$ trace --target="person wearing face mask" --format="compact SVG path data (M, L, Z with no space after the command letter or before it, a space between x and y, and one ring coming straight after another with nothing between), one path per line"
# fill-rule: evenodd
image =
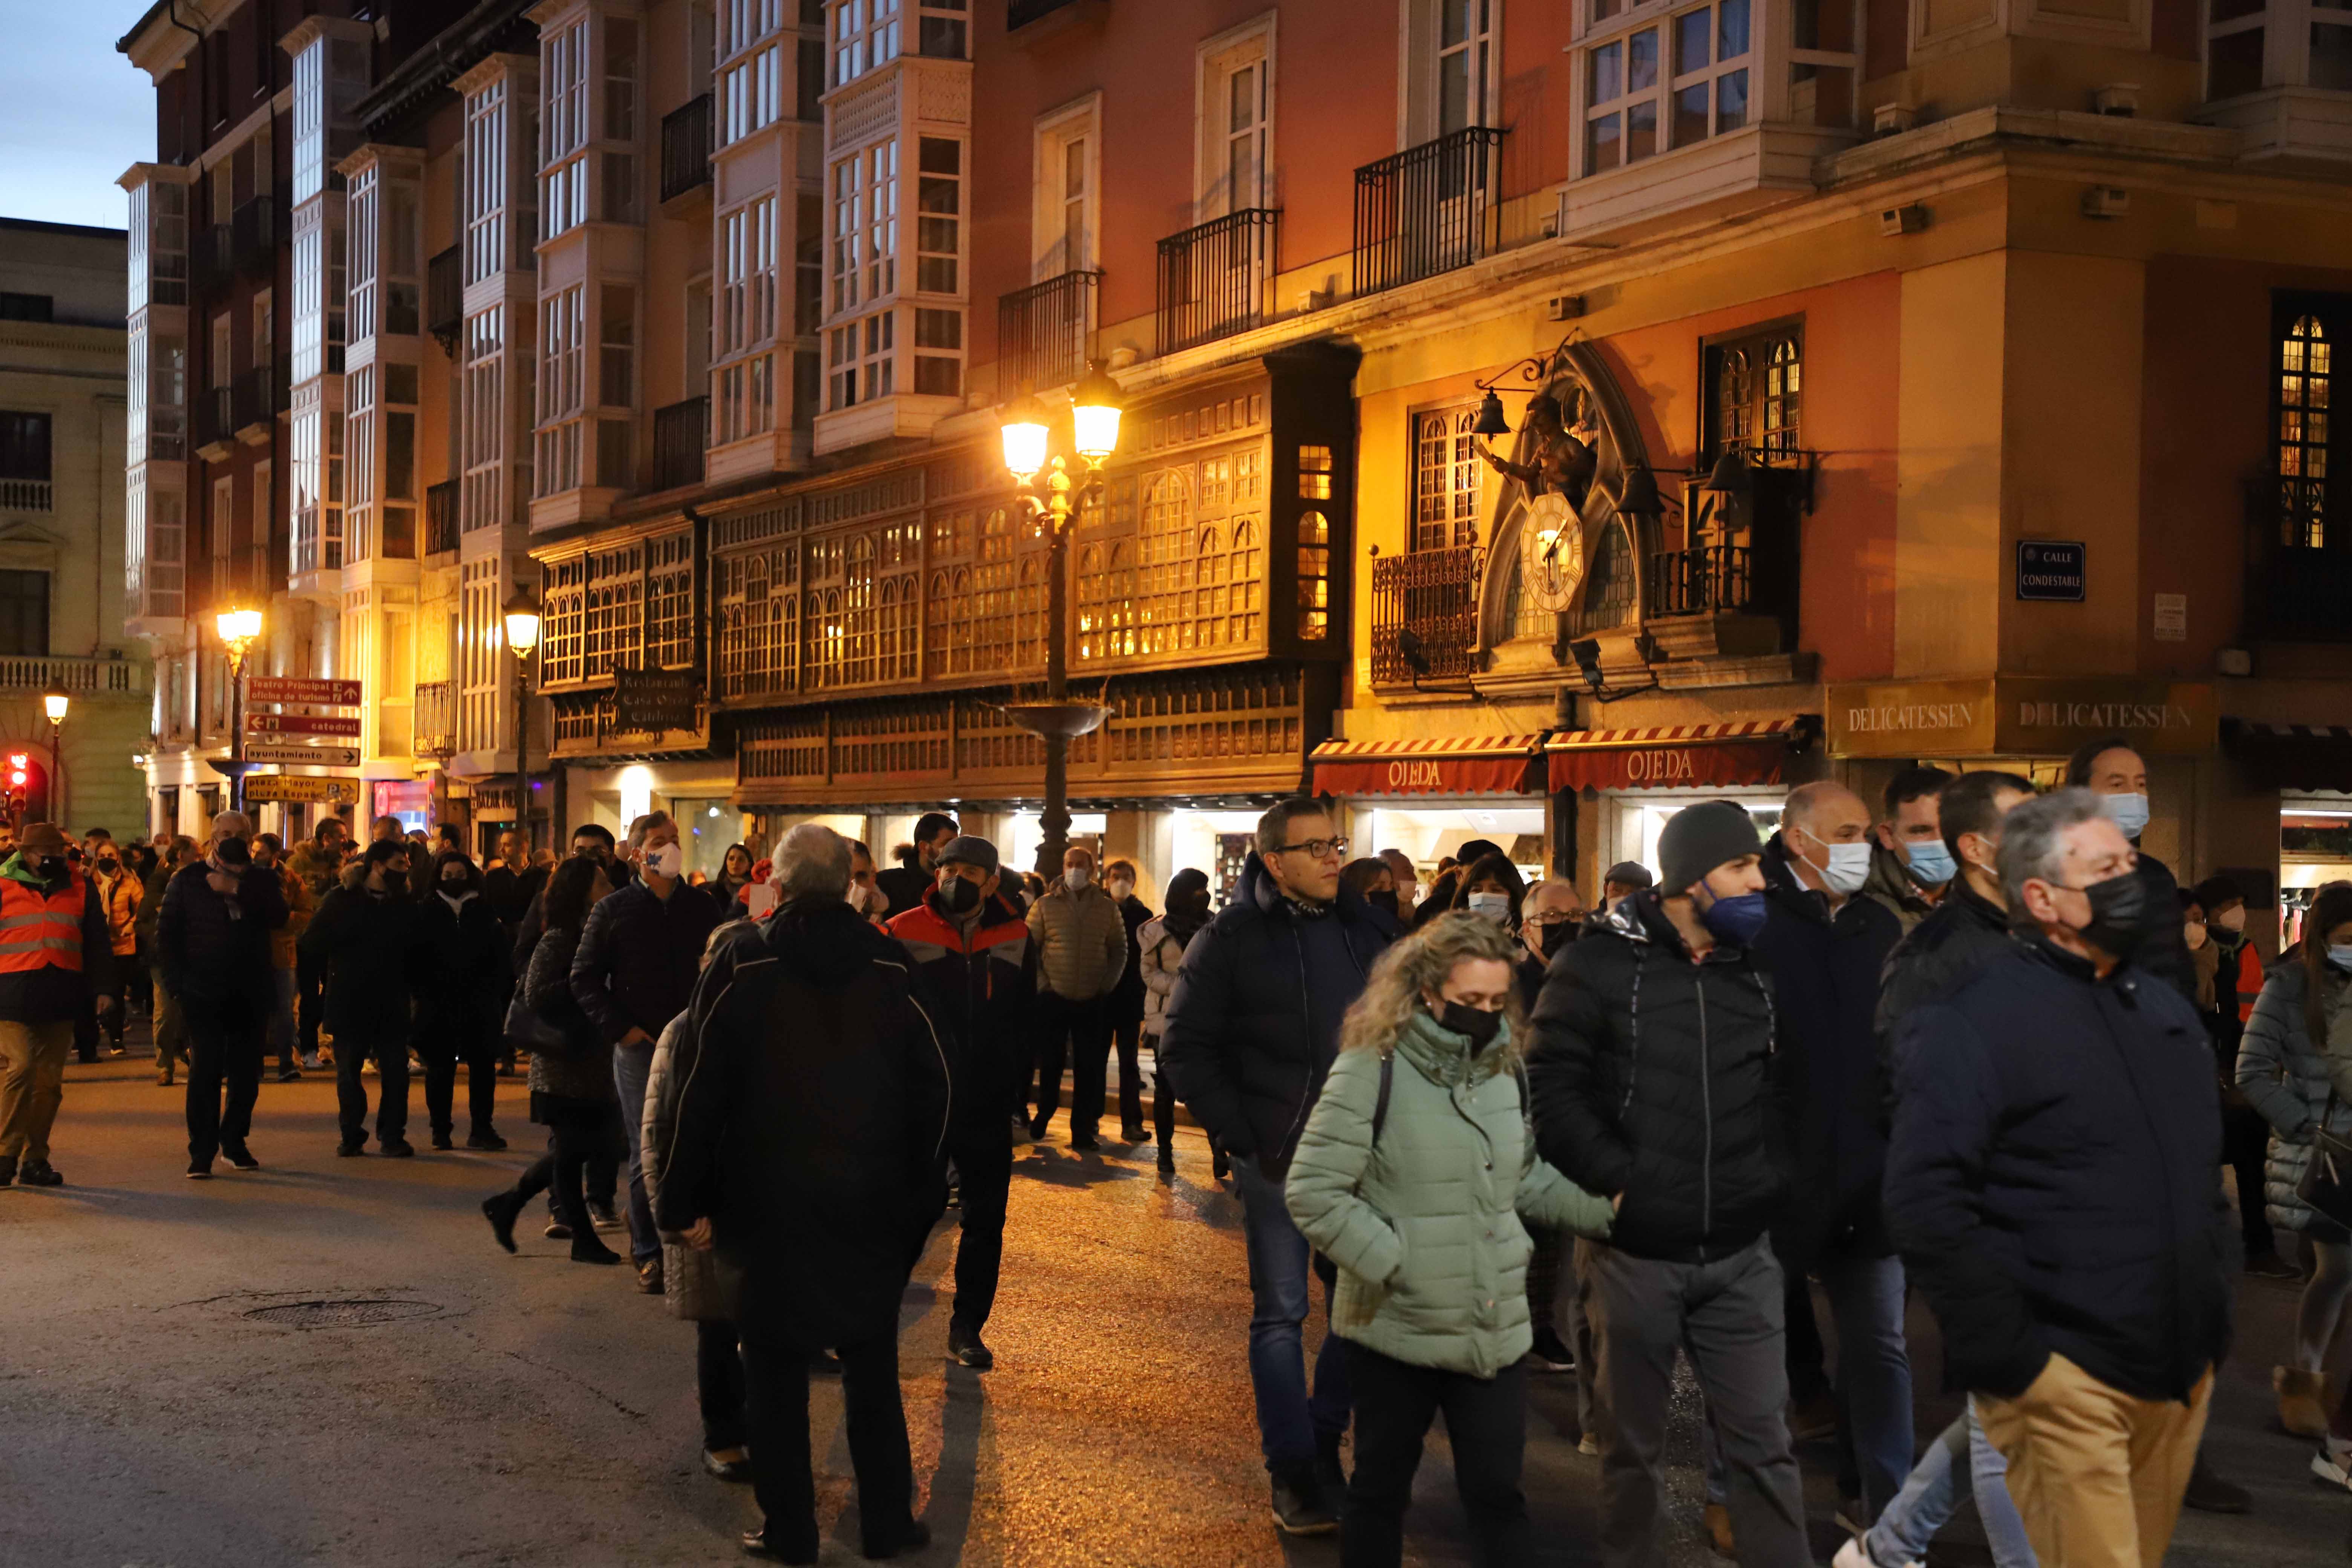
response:
M1158 1169L1162 1177L1172 1176L1176 1169L1173 1146L1175 1096L1171 1077L1160 1058L1167 1009L1186 946L1209 916L1209 887L1206 874L1188 867L1171 878L1165 890L1165 911L1148 920L1137 931L1137 970L1145 990L1141 1039L1153 1054L1153 1130L1158 1144ZM1222 1151L1215 1155L1214 1175L1222 1181L1228 1171Z
M1525 882L1507 857L1497 851L1468 864L1457 881L1452 908L1489 920L1514 935L1518 929Z
M852 908L870 922L887 929L887 919L894 910L890 900L878 884L876 867L869 847L861 841L851 840L851 881L845 899ZM737 917L748 904L749 881L729 902L726 913L728 918ZM772 875L772 862L768 870Z
M143 889L110 837L92 835L95 841L88 864L108 923L114 963L112 988L108 993L113 1004L98 1015L114 1058L123 1056L127 1016L126 998L130 976L136 972L137 915Z
M2264 983L2263 960L2245 932L2246 906L2243 889L2228 875L2215 875L2199 883L2193 893L2184 890L2204 918L2201 947L2188 931L2190 956L2200 977L2199 1005L2214 1045L2223 1102L2225 1158L2235 1173L2241 1205L2241 1227L2248 1273L2265 1278L2299 1280L2302 1272L2281 1258L2263 1202L2263 1173L2271 1126L2241 1087L2238 1069L2242 1037Z
M992 1353L982 1337L998 1287L1011 1173L1012 1127L1005 1112L1028 1068L1030 1016L1037 983L1037 952L1028 924L1001 895L1001 868L994 845L975 836L958 836L940 847L934 858L936 878L917 906L892 918L887 929L910 954L928 1011L949 1039L955 1089L946 1151L956 1165L961 1188L960 1227L948 1346L950 1357L977 1371L992 1369Z
M2220 1124L2209 1044L2189 1000L2139 968L2136 954L2161 931L2178 931L2178 903L2152 899L2125 834L2092 792L2072 787L2021 805L2003 820L1998 860L2006 900L2022 937L1953 991L1916 1009L1896 1026L1896 1112L1884 1192L1889 1219L1910 1271L1941 1323L1948 1380L1970 1394L1988 1437L2008 1461L2008 1484L2036 1559L2046 1563L2162 1562L2194 1464L2218 1362L2231 1337L2232 1219L2219 1183Z
M1527 1029L1514 972L1519 946L1499 921L1459 911L1435 920L1384 952L1342 1027L1341 1047L1302 1131L1284 1196L1302 1236L1339 1269L1332 1332L1344 1340L1354 1401L1354 1466L1340 1514L1342 1568L1391 1568L1402 1557L1402 1520L1430 1422L1442 1410L1476 1561L1500 1566L1530 1562L1535 1549L1521 1487L1527 1375L1521 1363L1533 1340L1524 1280L1531 1249L1526 1222L1606 1237L1611 1209L1536 1155L1518 1058Z
M1914 1011L1946 994L2012 946L2007 901L1997 868L2002 820L2013 807L2035 797L2029 779L1989 769L1964 774L1942 792L1939 822L1958 870L1938 906L1890 953L1883 973L1876 1022L1885 1079L1894 1082L1892 1047L1897 1026ZM1902 1568L1924 1561L1934 1537L1972 1495L1996 1568L2035 1568L2036 1560L2004 1481L2006 1462L1987 1439L1972 1405L1929 1444L1893 1501L1881 1510L1866 1533L1851 1538L1833 1561L1833 1568Z
M1677 1355L1686 1350L1706 1398L1725 1469L1726 1507L1745 1568L1810 1566L1801 1484L1786 1423L1782 1272L1768 1235L1790 1194L1771 1063L1775 1036L1771 984L1749 949L1769 920L1762 843L1744 805L1712 800L1676 812L1659 835L1659 886L1629 894L1557 957L1538 1005L1528 1068L1539 1153L1581 1188L1610 1197L1616 1211L1609 1241L1589 1245L1587 1270L1602 1407L1601 1529L1603 1562L1612 1568L1654 1563L1664 1549L1664 1444Z
M1522 900L1518 934L1526 953L1517 961L1523 999L1531 1009L1539 995L1542 983L1554 958L1577 938L1588 913L1574 886L1564 879L1549 879L1528 887Z
M1038 950L1040 984L1036 1011L1040 1059L1037 1105L1028 1129L1033 1139L1042 1139L1058 1106L1065 1050L1072 1054L1072 1096L1069 1121L1070 1148L1085 1152L1099 1149L1097 1131L1105 1103L1104 1074L1110 1044L1109 1000L1126 968L1129 933L1118 905L1095 881L1095 858L1085 848L1073 847L1064 855L1062 877L1027 911L1028 925Z
M1417 872L1410 856L1393 847L1378 851L1378 857L1391 870L1395 906L1392 910L1384 904L1376 905L1402 922L1410 921L1414 912L1419 891Z
M1955 776L1942 768L1914 765L1901 770L1883 791L1884 816L1872 830L1873 864L1862 891L1895 915L1906 935L1935 908L1958 868L1944 840L1938 820L1938 798Z
M1528 1268L1528 1298L1534 1339L1527 1363L1532 1371L1546 1373L1579 1372L1580 1432L1592 1431L1593 1395L1590 1372L1561 1336L1557 1320L1561 1274L1569 1268L1570 1236L1556 1226L1532 1225L1529 1228L1535 1248ZM1521 1005L1530 1012L1538 1001L1551 959L1573 938L1584 913L1573 886L1562 880L1546 880L1528 887L1520 901L1519 950L1515 958L1515 978ZM1569 1313L1570 1337L1590 1346L1582 1302L1580 1280L1571 1287Z
M1394 918L1399 914L1399 901L1395 888L1395 875L1390 865L1383 858L1369 857L1350 861L1340 870L1341 884L1352 889L1372 905Z
M2236 1083L2271 1131L2264 1192L2270 1224L2304 1237L2315 1265L2298 1303L2290 1362L2272 1372L2280 1424L2287 1433L2320 1443L2311 1465L2315 1476L2338 1487L2352 1485L2352 1394L2346 1394L2332 1412L2326 1402L2326 1363L2347 1303L2352 1303L2352 1229L2305 1204L2297 1194L2322 1129L2336 1138L2352 1138L2352 1097L2336 1087L2352 1088L2352 886L2337 882L2315 895L2300 952L2273 966L2252 1011L2236 1061Z
M709 936L722 917L717 900L683 882L683 853L677 824L664 812L639 816L629 834L639 878L593 906L574 957L570 984L579 1005L613 1049L614 1079L630 1156L628 1218L639 1291L657 1295L663 1292L661 1242L643 1187L640 1132L645 1092L655 1043L666 1025L685 1008L692 994Z
M433 1149L453 1148L455 1079L462 1062L468 1080L469 1149L497 1151L508 1146L494 1126L500 1026L513 985L509 947L496 913L482 893L482 874L464 854L452 851L442 853L434 868L436 893L422 905L423 939L433 983L419 993L416 1042L425 1068L425 1091Z
M375 1131L380 1153L395 1159L414 1156L406 1137L413 1007L425 982L422 910L410 897L409 842L394 833L373 840L320 906L297 944L298 962L311 965L321 979L325 1025L334 1039L340 1139L336 1153L353 1158L365 1152L367 1103L362 1067L373 1057L380 1073Z
M1140 968L1139 931L1155 914L1135 893L1137 871L1131 861L1118 859L1104 867L1104 889L1118 908L1126 931L1125 965L1105 1005L1120 1074L1121 1141L1131 1148L1150 1141L1142 1123L1139 1049L1146 989Z
M55 1187L64 1181L50 1162L50 1136L62 1100L64 1070L77 1018L92 1010L113 1008L113 942L96 890L67 860L67 842L51 823L26 823L17 849L0 863L0 919L13 938L0 952L0 1186ZM194 1086L200 1068L191 1064L191 1121L194 1118ZM250 1081L258 1088L257 1039Z
M594 858L613 889L629 885L635 879L633 868L619 857L614 834L600 824L589 823L575 828L570 842L571 857ZM538 877L538 886L516 929L511 958L514 973L519 976L527 974L530 957L543 930L545 890L555 867L550 866Z
M936 878L939 852L960 835L959 825L953 816L931 811L918 820L912 837L914 863L895 865L877 872L876 884L888 899L889 914L895 915L910 910L921 902Z
M1780 829L1763 854L1770 918L1751 949L1772 977L1778 1020L1778 1071L1788 1098L1797 1188L1805 1196L1775 1226L1774 1247L1788 1275L1790 1374L1801 1405L1818 1394L1822 1357L1806 1276L1821 1279L1839 1331L1835 1381L1842 1510L1849 1521L1863 1526L1892 1500L1914 1465L1913 1416L1901 1264L1885 1235L1877 1196L1885 1159L1885 1092L1874 1023L1883 966L1904 932L1899 916L1862 890L1873 860L1869 808L1844 785L1825 779L1800 786L1785 801Z

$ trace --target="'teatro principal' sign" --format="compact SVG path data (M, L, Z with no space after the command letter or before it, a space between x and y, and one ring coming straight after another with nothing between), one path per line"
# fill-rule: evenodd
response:
M1999 677L1905 683L1832 684L1824 693L1826 748L1832 758L2063 756L2089 739L2121 734L2145 754L2194 754L2218 744L2218 710L2210 685L2118 678Z

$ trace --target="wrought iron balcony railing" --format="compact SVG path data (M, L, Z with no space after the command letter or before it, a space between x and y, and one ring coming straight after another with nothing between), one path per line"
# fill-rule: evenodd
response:
M286 366L282 363L254 366L238 375L233 384L233 412L229 429L236 430L266 426L279 413L289 407Z
M1353 274L1354 291L1360 296L1401 286L1468 265L1488 253L1489 226L1503 130L1474 125L1356 170Z
M1085 371L1090 358L1101 272L1097 270L1073 270L999 298L999 349L1006 370L1006 390L1055 387L1075 382Z
M460 480L451 479L427 487L425 498L425 554L452 553L458 548Z
M709 443L709 397L698 395L654 411L653 489L660 491L700 483L704 476L705 453Z
M413 730L414 755L446 758L456 751L458 689L455 681L418 682L414 689Z
M1158 346L1162 354L1256 328L1265 320L1267 297L1276 272L1279 210L1246 207L1159 241L1158 306Z
M1651 616L1698 615L1754 608L1755 597L1751 551L1746 546L1707 545L1675 552L1662 552L1650 557L1647 603Z
M218 446L231 441L236 427L234 383L208 387L198 396L195 412L197 444L202 447Z
M661 128L661 170L660 200L666 202L712 181L709 162L712 147L712 95L707 92L664 117Z
M1475 544L1381 556L1374 560L1372 582L1372 679L1376 685L1406 683L1417 678L1459 677L1474 673L1473 652L1476 646L1478 595L1485 564L1485 546Z

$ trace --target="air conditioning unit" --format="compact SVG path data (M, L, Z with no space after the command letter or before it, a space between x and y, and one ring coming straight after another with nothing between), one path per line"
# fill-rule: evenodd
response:
M2140 87L2135 83L2111 83L2097 89L2093 95L2095 111L2102 115L2131 117L2137 114Z
M1564 295L1548 299L1546 306L1548 319L1555 322L1580 318L1585 312L1584 298L1580 295Z
M1893 237L1923 232L1929 225L1929 212L1924 205L1916 203L1880 210L1879 229L1883 237Z
M1899 103L1877 105L1873 111L1873 135L1877 136L1895 134L1913 129L1917 122L1917 110L1910 105Z
M2128 211L2130 199L2128 192L2120 187L2099 185L2085 189L2082 200L2083 216L2097 219L2113 219L2124 216Z

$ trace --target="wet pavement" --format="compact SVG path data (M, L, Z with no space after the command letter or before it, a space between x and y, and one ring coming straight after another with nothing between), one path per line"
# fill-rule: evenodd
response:
M331 1072L264 1089L252 1142L263 1171L185 1181L182 1100L134 1057L70 1068L54 1156L68 1186L0 1191L0 1564L30 1568L207 1568L211 1565L714 1564L737 1562L736 1533L757 1523L748 1489L715 1482L699 1469L691 1332L620 1269L575 1266L527 1221L519 1258L498 1251L476 1207L539 1147L520 1079L501 1086L501 1155L425 1151L421 1084L411 1089L415 1160L336 1159ZM998 1370L977 1375L943 1359L953 1215L930 1245L903 1305L902 1378L923 1510L938 1539L910 1563L1067 1568L1181 1568L1338 1563L1334 1541L1285 1542L1268 1520L1244 1357L1248 1300L1236 1203L1213 1184L1198 1134L1179 1133L1180 1176L1161 1183L1145 1149L1077 1156L1057 1129L1017 1155L1002 1293L988 1331ZM2268 1370L2292 1319L2292 1288L2249 1281L2239 1354L2226 1373L2209 1453L2258 1499L2250 1517L2187 1516L2169 1562L2195 1568L2343 1563L2352 1500L2308 1480L2305 1447L2269 1428ZM1578 1455L1572 1378L1538 1378L1530 1408L1528 1488L1545 1565L1592 1563L1596 1459ZM1409 1517L1408 1563L1451 1567L1470 1562L1442 1433L1433 1431ZM828 1563L860 1562L837 1384L819 1379L813 1400ZM1699 1539L1695 1398L1685 1389L1674 1436L1674 1568L1711 1562ZM1837 1547L1828 1450L1805 1453L1818 1558ZM1990 1561L1965 1514L1930 1561L1969 1566ZM1937 1363L1931 1320L1914 1306L1915 1362L1929 1384ZM1920 1423L1932 1435L1952 1405L1929 1397Z

